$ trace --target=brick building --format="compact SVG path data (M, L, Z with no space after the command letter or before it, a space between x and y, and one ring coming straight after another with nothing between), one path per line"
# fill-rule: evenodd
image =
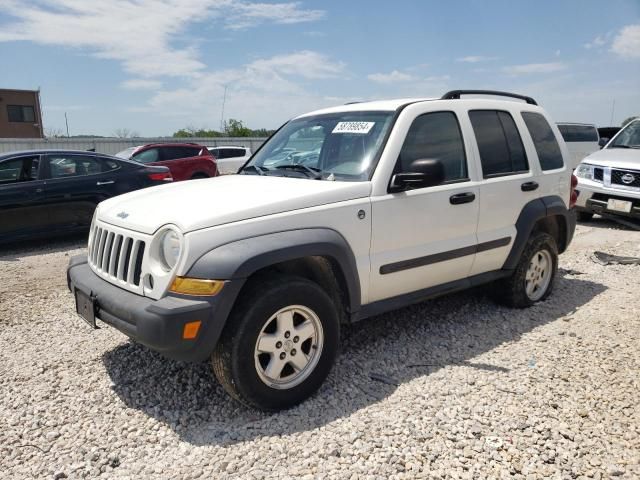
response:
M7 89L0 89L0 138L44 138L39 91Z

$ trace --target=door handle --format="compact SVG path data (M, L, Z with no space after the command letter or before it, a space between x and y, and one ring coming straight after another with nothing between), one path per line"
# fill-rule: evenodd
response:
M470 203L474 201L475 199L475 194L471 192L466 192L464 193L456 194L451 196L450 199L450 203L453 205L457 205L461 204Z
M113 184L116 182L113 180L109 181L106 181L102 182L98 181L96 184L98 186Z
M526 182L521 185L521 190L524 192L532 191L536 190L539 186L538 182L532 181L530 182Z

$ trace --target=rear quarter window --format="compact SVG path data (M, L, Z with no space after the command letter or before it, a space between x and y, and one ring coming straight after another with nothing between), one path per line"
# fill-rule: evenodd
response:
M555 136L549 124L543 115L535 112L522 112L521 114L534 143L541 167L543 171L562 168L564 164L560 148L558 144Z
M595 127L587 125L566 125L560 124L558 128L565 142L599 142L599 137L598 132Z

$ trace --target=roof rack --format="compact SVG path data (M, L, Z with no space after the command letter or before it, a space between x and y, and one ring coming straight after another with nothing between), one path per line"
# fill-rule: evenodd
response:
M503 96L508 97L515 98L526 101L526 103L533 105L538 105L536 101L532 97L506 92L490 90L452 90L443 95L440 99L459 99L461 95L484 95Z

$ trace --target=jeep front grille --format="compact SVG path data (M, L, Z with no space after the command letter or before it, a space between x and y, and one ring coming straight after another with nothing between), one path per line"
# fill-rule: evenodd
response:
M124 233L120 233L105 226L94 225L88 255L88 262L94 271L114 283L135 291L142 291L141 280L142 263L146 245L145 241Z

